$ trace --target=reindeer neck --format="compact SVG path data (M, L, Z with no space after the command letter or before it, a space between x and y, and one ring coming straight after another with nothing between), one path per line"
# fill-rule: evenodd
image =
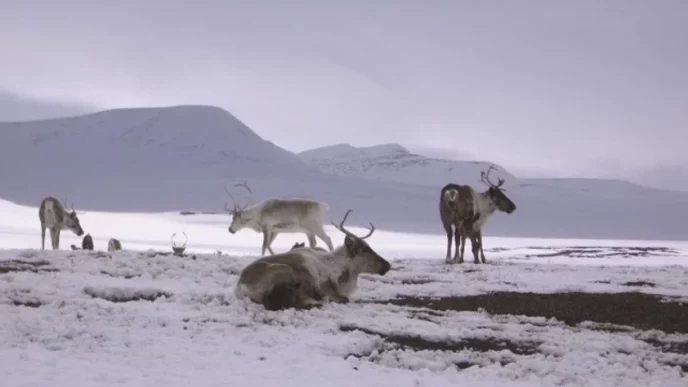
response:
M489 195L489 190L487 191L481 192L477 194L478 200L478 208L481 218L486 218L490 216L495 212L497 208L495 204Z
M340 246L331 252L323 253L322 258L323 262L327 268L329 276L333 278L337 278L346 271L353 275L357 275L359 274L355 267L351 258L347 256L346 247Z

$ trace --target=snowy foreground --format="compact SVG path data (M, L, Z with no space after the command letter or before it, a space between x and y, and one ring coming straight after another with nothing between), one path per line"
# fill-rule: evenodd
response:
M688 257L685 244L605 241L560 241L486 238L488 265L444 265L444 237L391 234L381 230L371 237L370 245L391 261L393 268L386 276L363 275L358 291L347 305L333 304L307 311L267 312L260 306L235 300L232 290L240 271L259 252L259 236L247 231L230 237L223 220L201 216L85 214L81 222L102 251L110 234L121 239L126 250L114 253L66 250L80 239L65 235L61 251L41 251L36 209L4 207L13 215L0 220L0 386L287 386L444 386L687 386L688 378L688 305L688 275ZM187 257L169 255L169 233L182 230L190 236ZM280 236L275 244L281 252L301 236ZM337 245L342 237L328 229Z
M496 259L489 265L445 266L441 260L406 259L392 260L394 268L387 276L365 276L360 282L360 289L349 305L331 305L308 311L269 312L256 305L236 301L231 291L241 268L253 258L211 254L182 257L157 254L153 251L107 253L68 251L4 250L0 252L0 358L3 386L229 386L282 386L286 383L302 386L502 386L539 385L602 386L686 386L688 379L681 367L688 369L688 334L632 327L653 323L666 330L686 327L687 307L663 308L661 301L643 300L643 305L618 305L623 301L597 299L541 309L561 309L563 321L538 316L535 303L531 316L488 313L491 309L528 308L525 298L499 301L499 297L442 299L432 303L422 297L485 295L491 291L551 293L556 292L644 292L688 299L688 269L684 266L589 266L540 263L545 258L517 259L529 253L541 254L555 251L523 250L511 259ZM629 319L606 325L614 313L629 314ZM576 307L594 322L575 322ZM671 255L671 250L653 253Z

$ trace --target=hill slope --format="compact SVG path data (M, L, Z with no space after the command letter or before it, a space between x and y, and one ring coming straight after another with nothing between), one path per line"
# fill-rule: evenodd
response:
M362 226L371 220L378 228L406 232L443 233L437 207L440 186L449 179L470 184L479 189L485 189L479 181L479 173L487 164L421 158L392 145L371 148L377 161L365 171L376 171L372 176L336 160L331 164L354 169L346 176L325 172L303 161L309 157L327 163L328 155L351 152L347 147L303 153L299 157L263 139L226 111L208 106L180 106L166 108L118 109L76 117L20 123L0 123L0 198L36 207L46 195L66 198L80 210L155 212L184 210L221 211L227 199L223 184L247 180L253 189L254 202L269 197L308 197L326 201L331 209L327 221L339 219L348 208L354 209L350 223ZM519 205L514 215L496 214L488 224L485 235L545 237L662 239L688 239L688 231L684 226L688 213L688 194L655 190L620 182L611 185L605 182L564 180L523 180L503 172L507 178L508 195ZM218 227L226 227L230 220L228 216Z
M337 144L298 153L300 159L326 173L342 176L352 176L370 179L438 187L445 185L448 181L466 181L470 184L479 182L480 171L487 169L490 164L486 162L470 161L457 161L432 158L412 153L399 144L384 144L368 147L354 147L348 144ZM514 182L514 177L498 166L499 170L491 173L496 178L500 177L506 179L505 187Z

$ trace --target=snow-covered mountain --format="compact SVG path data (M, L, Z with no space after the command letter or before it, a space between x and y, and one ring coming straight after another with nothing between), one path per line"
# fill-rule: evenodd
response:
M491 163L476 161L457 161L426 157L418 154L414 154L399 144L384 144L367 147L354 147L348 144L337 144L301 152L298 155L302 160L326 173L342 176L355 176L369 179L389 181L428 186L440 187L451 181L462 181L472 185L479 182L480 172L487 169ZM497 178L505 178L505 188L516 182L515 177L506 171L501 166L496 165L498 169L491 172L490 176L495 182Z
M206 106L178 106L162 108L118 109L75 117L16 123L0 123L0 197L19 204L35 206L47 195L65 198L79 210L147 212L193 210L202 211L221 211L228 199L223 189L224 184L246 180L253 188L253 202L270 197L309 197L327 202L330 208L327 221L339 220L347 209L354 209L350 223L364 227L371 220L378 228L404 232L443 233L438 213L439 190L448 180L468 184L482 190L486 187L479 182L480 173L489 163L448 161L415 155L395 144L361 149L341 145L302 153L298 156L265 140L225 110ZM486 235L540 237L653 239L688 239L688 194L647 188L625 182L582 179L519 179L501 168L495 175L505 177L507 193L519 207L513 215L495 214L485 229ZM226 227L230 220L228 216L225 222L219 221L218 227Z

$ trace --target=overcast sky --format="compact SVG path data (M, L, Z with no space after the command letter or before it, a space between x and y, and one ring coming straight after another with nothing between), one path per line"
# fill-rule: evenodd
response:
M267 139L294 152L342 141L361 146L393 141L431 153L491 160L523 174L565 176L625 176L636 173L657 177L653 171L686 171L688 156L688 0L467 1L405 0L355 1L314 0L190 1L3 1L0 6L0 120L41 118L106 108L182 104L210 104L225 108Z

